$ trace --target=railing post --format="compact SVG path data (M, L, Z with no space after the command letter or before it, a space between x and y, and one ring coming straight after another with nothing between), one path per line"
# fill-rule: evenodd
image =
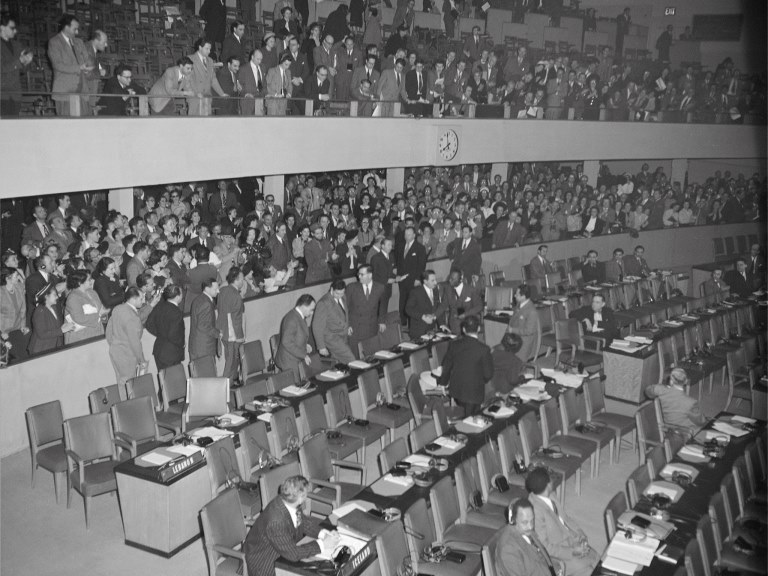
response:
M571 108L568 109L568 120L574 120L575 118L575 109L571 107Z
M138 102L139 116L150 116L149 103L148 96L144 95L138 95Z
M439 103L435 102L434 104L433 102L433 108L432 112L433 118L439 118L440 116L440 112L441 106Z
M305 100L305 115L308 116L313 116L313 106L314 102L312 99L309 99Z
M350 117L357 117L358 115L358 106L359 104L357 100L351 100L350 103Z
M394 103L393 108L393 117L399 117L401 114L401 101L400 103L399 101Z
M265 102L264 98L254 98L254 116L264 116Z
M82 116L80 94L71 94L68 96L69 102L69 116L74 117Z
M473 103L470 103L468 107L468 118L475 118L476 116L476 111L477 105Z
M599 121L605 121L607 117L607 112L605 108L600 108L599 111Z
M511 105L509 102L505 102L503 107L504 109L504 118L506 119L510 119L511 117Z

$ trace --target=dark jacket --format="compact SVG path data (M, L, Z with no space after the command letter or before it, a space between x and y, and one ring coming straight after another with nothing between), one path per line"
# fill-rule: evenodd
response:
M485 384L494 376L494 366L490 348L475 338L468 336L464 336L451 342L442 363L442 373L439 384L448 386L449 394L458 401L471 404L481 404L484 399Z
M179 306L163 299L150 313L145 324L145 328L156 337L153 348L153 355L159 370L181 363L184 359L185 331L183 313Z

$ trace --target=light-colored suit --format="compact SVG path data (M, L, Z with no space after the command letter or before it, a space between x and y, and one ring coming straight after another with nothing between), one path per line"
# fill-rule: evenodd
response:
M117 378L118 384L122 386L128 379L136 376L137 366L145 361L141 340L143 330L143 326L138 313L130 304L124 303L114 308L106 329L106 339L109 345L109 353Z
M334 359L346 363L353 361L355 357L348 343L348 306L343 296L341 300L341 306L329 291L318 301L312 322L312 330L318 350L326 348Z
M154 97L149 98L149 104L152 112L157 113L161 112L168 105L172 98L184 96L183 92L192 90L190 80L188 76L181 76L179 65L168 68L163 74L162 77L157 80L150 90L149 95Z
M523 306L518 308L510 319L509 324L509 331L518 334L522 339L523 343L521 348L517 353L518 357L525 362L531 359L532 355L537 353L541 330L539 318L534 303L529 300Z
M706 421L697 400L687 395L680 389L663 385L652 385L645 388L645 395L650 399L659 398L661 406L665 424L676 427L685 428L693 432L701 427Z
M275 359L276 365L282 370L292 370L297 381L299 377L299 364L303 362L308 353L307 350L307 345L309 338L309 327L306 321L298 311L294 308L289 311L283 318L281 322L278 347Z
M381 73L378 85L378 96L381 101L381 116L392 116L394 113L394 107L393 102L406 100L405 85L405 73L400 71L400 83L398 84L396 73L394 69L387 69Z
M574 556L573 552L580 549L580 532L575 522L563 510L557 509L557 515L541 496L530 494L529 499L534 508L536 532L540 540L552 558L556 558L565 564L567 576L589 576L593 571L598 559L596 550L590 548L588 553L583 557Z
M552 264L546 258L542 263L542 259L537 255L532 258L529 265L531 279L542 279L546 277L546 275L554 272Z
M365 66L360 66L353 71L349 89L350 89L350 97L355 100L360 100L361 98L359 93L360 83L363 79L368 79L368 74ZM380 76L379 72L373 69L370 74L370 81L371 83L370 94L378 94L378 84Z
M192 71L189 77L191 88L196 94L202 94L204 98L189 98L189 116L197 116L210 115L211 111L211 96L213 92L220 96L225 95L215 74L214 62L210 57L206 57L204 62L199 55L196 53L187 56L193 63Z
M82 86L81 60L84 56L85 51L81 40L77 38L72 39L71 44L62 32L54 36L49 40L47 53L54 72L54 77L52 89L54 94L53 99L56 103L57 114L66 116L70 114L68 97L62 93L78 93Z
M548 564L542 555L533 544L527 542L514 526L508 525L503 527L498 540L495 555L495 563L496 573L500 576L551 576Z
M243 116L255 115L260 116L264 116L264 110L263 103L256 105L255 98L263 98L266 90L266 72L260 63L257 72L249 61L242 64L238 73L238 80L242 87L242 96L253 96L254 100L248 98L241 101L241 112ZM261 89L259 89L258 78L255 76L261 73Z
M273 116L284 116L287 108L287 99L291 97L292 93L292 80L290 70L284 70L281 77L281 68L279 66L271 68L268 72L266 84L267 88L267 94L266 106L268 115Z

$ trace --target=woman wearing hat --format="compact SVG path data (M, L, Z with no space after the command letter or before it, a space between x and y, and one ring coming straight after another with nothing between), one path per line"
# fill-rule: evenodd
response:
M37 306L32 315L32 334L28 350L30 355L40 354L64 346L64 334L74 330L75 326L72 322L64 322L63 315L58 308L58 293L55 286L47 284L44 288L36 294Z
M646 396L652 399L659 398L665 425L669 427L680 428L687 430L692 434L706 422L706 418L702 412L698 401L688 395L686 389L690 382L685 370L681 368L675 368L671 371L667 385L652 385L645 389Z

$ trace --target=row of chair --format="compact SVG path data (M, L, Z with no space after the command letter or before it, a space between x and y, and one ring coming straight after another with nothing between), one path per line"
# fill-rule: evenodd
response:
M747 235L727 236L713 238L713 256L715 261L730 260L739 256L749 255L750 251L750 247L755 244L759 244L759 240L756 234Z

